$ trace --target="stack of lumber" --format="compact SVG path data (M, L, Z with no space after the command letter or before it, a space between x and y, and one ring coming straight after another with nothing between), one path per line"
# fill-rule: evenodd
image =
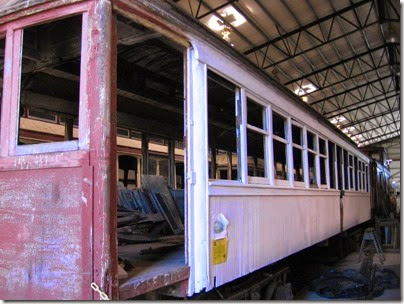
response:
M179 198L177 202L174 199L173 192L170 192L163 177L144 175L142 178L142 188L131 190L124 187L122 183L118 183L118 216L117 223L118 241L119 245L130 245L132 249L140 254L149 253L162 250L167 247L179 246L184 244L183 208L178 208L183 203L183 198L177 189L175 195Z

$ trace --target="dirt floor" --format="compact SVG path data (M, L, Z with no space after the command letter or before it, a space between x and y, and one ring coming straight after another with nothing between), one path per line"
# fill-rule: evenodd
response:
M386 259L382 265L379 257L375 251L373 258L373 264L376 264L376 270L388 269L394 271L398 278L400 278L400 282L399 286L401 286L401 279L400 275L401 269L401 259L399 250L388 249L384 249L384 255ZM364 259L363 255L361 261L358 260L359 254L359 250L358 250L348 255L343 259L339 261L332 265L332 269L333 268L338 271L343 271L347 269L352 269L360 272L361 266ZM346 298L338 298L332 299L324 297L319 296L316 292L310 290L306 287L293 297L296 300L346 300ZM381 295L372 299L378 301L395 300L402 300L400 287L396 289L384 289L383 295Z

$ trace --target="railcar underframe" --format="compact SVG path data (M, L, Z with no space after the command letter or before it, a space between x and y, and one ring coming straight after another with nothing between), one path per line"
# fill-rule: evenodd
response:
M65 0L47 1L31 1L30 7L16 6L0 17L0 38L4 39L4 70L0 133L0 231L7 231L0 236L0 299L63 299L82 300L101 299L89 286L94 282L112 299L124 299L176 283L180 294L187 295L210 290L279 260L291 254L315 244L370 219L371 209L367 171L369 159L306 109L294 97L268 81L229 49L223 52L221 43L180 13L169 2L136 0ZM118 285L117 232L117 123L124 118L118 111L118 98L133 96L118 87L117 14L122 16L153 32L148 34L170 40L183 50L183 101L180 105L183 117L184 163L185 179L185 265L159 276L157 281L145 280L139 285ZM65 141L21 145L19 139L21 100L40 100L55 112L62 111L57 98L20 93L26 88L22 75L31 68L31 72L45 71L61 62L52 62L51 54L32 68L22 57L24 28L81 15L81 61L75 63L80 79L67 67L54 71L52 76L62 78L78 88L78 127L73 137L73 116L64 123L71 126ZM324 155L334 155L330 168L327 157L325 184L321 180L320 163L321 153L317 150L314 177L317 187L311 187L307 155L312 152L302 143L301 148L306 159L302 163L303 182L294 181L293 171L289 171L284 180L277 180L273 160L272 110L285 117L285 126L299 125L306 135L306 129L316 133L317 139L330 140L352 156L358 157L360 169L349 178L338 187L338 171L350 170L350 165L336 160L337 149ZM210 178L208 131L208 75L211 71L218 74L236 85L235 97L237 124L237 177L232 181L232 165L227 167L228 180ZM265 136L264 177L249 176L246 129L254 130ZM214 264L212 244L216 237L214 227L221 214L230 222L227 231L228 244L226 261ZM246 97L254 99L268 114L262 131L247 124ZM127 122L143 132L142 123L148 124L149 129L158 126L125 115ZM288 169L293 167L293 153L288 150L286 160ZM288 149L293 149L290 135L284 142ZM355 188L353 181L360 180L362 186ZM38 55L34 52L27 56L34 59Z

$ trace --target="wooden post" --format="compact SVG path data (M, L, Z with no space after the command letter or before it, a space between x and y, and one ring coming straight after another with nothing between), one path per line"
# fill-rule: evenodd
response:
M143 159L142 165L143 163L142 170L142 174L144 175L148 175L149 169L149 156L148 149L149 137L148 133L144 132L142 132L142 161Z
M64 137L65 141L68 141L73 139L73 119L71 118L65 118L65 132Z
M216 157L217 153L216 148L212 146L211 149L211 164L210 168L211 172L211 177L212 179L216 179L217 164L217 160Z
M85 88L87 93L90 111L89 111L91 127L90 140L90 164L93 168L94 180L94 197L93 201L94 207L93 216L94 220L93 239L93 281L113 300L117 299L118 293L118 275L116 225L116 203L117 199L116 174L116 118L117 114L116 83L116 24L112 12L112 6L110 1L94 1L89 13L86 35L86 46L85 50L87 61L86 75L87 79ZM94 292L94 299L99 300L99 294Z
M232 153L231 151L227 151L227 179L230 180L232 179Z
M169 167L169 184L174 190L175 186L175 141L173 140L169 140L168 145L168 149Z

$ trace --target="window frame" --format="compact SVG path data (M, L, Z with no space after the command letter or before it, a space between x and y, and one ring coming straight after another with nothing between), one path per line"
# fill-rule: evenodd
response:
M318 134L317 135L317 139L318 147L317 145L318 155L318 160L319 168L318 166L319 174L319 188L324 189L329 189L330 187L329 175L328 156L328 140ZM324 184L321 183L321 158L325 158L325 175L326 183ZM320 149L320 139L324 141L325 147L325 154L321 154Z
M245 137L246 135L245 144L245 153L246 157L245 168L247 177L246 180L248 184L267 184L272 185L271 178L272 173L270 169L270 150L272 149L272 145L269 145L271 134L270 126L272 122L272 116L270 117L269 113L271 109L269 105L249 92L250 91L245 91L245 94L242 95L242 100L243 108L245 108L242 119L245 123ZM264 169L266 177L248 176L248 153L247 132L248 130L252 131L261 135L264 136ZM262 116L263 130L255 126L248 123L248 99L255 103L263 108Z
M87 115L88 110L87 85L87 68L90 59L88 55L89 51L89 36L92 34L88 32L89 12L92 3L87 2L83 2L70 5L70 6L57 8L43 13L39 15L33 15L13 21L6 25L6 33L5 62L10 68L10 72L4 74L3 83L3 92L8 93L3 95L2 105L3 105L0 130L1 133L0 138L1 142L0 157L7 157L48 153L55 152L65 152L81 150L89 150L90 143L90 136L89 131L90 119ZM82 23L81 32L81 53L79 96L79 123L78 140L21 145L18 145L19 129L18 131L19 114L21 95L21 81L23 34L24 29L42 24L56 21L68 18L73 16L81 16ZM0 27L0 32L2 32L3 27Z
M290 160L291 162L290 149L290 135L289 137L290 129L290 117L284 114L282 110L276 109L274 110L272 106L271 113L271 119L270 123L271 132L271 136L270 136L272 144L272 162L271 164L273 168L273 179L274 177L273 184L274 186L287 187L292 187L293 183L290 177L291 171L291 167ZM286 156L285 154L286 161L287 173L286 172L287 179L283 180L275 178L275 154L273 150L273 141L275 140L285 145ZM279 136L273 134L273 112L280 116L284 118L285 122L284 121L285 135L286 139ZM293 171L292 174L293 176Z
M307 169L307 163L306 159L307 159L306 153L305 153L307 149L306 142L307 138L305 136L305 126L301 124L292 118L291 120L290 129L290 138L292 166L291 167L291 177L293 182L293 186L299 188L307 188L307 177L305 173ZM302 154L302 163L303 177L303 181L296 181L294 178L293 170L295 169L294 167L293 148L300 149ZM292 130L293 126L297 127L301 129L301 145L297 144L293 142Z
M306 134L307 152L308 172L309 174L309 161L308 157L310 153L314 154L314 160L315 170L314 168L315 175L316 185L311 185L309 179L309 188L320 189L320 175L319 158L319 154L318 149L319 151L319 145L318 134L309 129L306 129ZM312 149L308 147L308 139L307 141L308 136L308 132L310 132L314 137L313 142L315 146L315 150Z

